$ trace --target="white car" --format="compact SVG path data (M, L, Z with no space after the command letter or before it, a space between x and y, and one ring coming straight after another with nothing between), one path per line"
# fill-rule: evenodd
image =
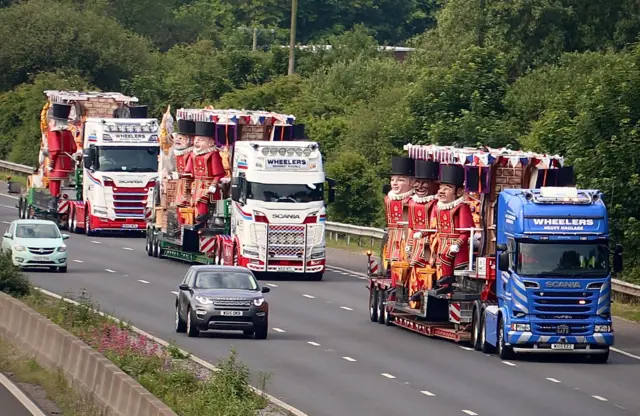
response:
M11 222L8 229L4 235L1 246L2 250L11 252L13 264L22 268L33 267L48 267L63 273L67 272L67 247L64 242L70 236L66 234L61 234L57 224L52 221L32 219L22 219Z

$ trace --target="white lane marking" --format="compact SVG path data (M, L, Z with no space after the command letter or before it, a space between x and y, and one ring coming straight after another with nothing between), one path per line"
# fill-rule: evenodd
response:
M137 281L144 284L148 284L151 283L145 280L139 280Z
M640 356L632 354L622 350L612 347L610 347L611 350L624 355L628 357L633 358L637 360L640 360Z
M301 295L303 296L310 299L314 299L315 297L311 295L305 294Z
M353 309L349 307L343 306L341 306L341 310L342 309L350 311L353 311Z
M513 363L508 361L502 361L502 363L506 365L515 367L517 365Z
M123 250L133 251L133 249L128 247L123 247Z
M273 288L278 287L278 285L270 283L266 283L267 286L273 287L275 287Z
M24 408L28 410L33 416L46 416L18 387L9 379L0 372L0 384L4 386L21 404Z
M0 204L0 206L7 208L13 209L17 209L16 208L15 206L10 206L2 204Z
M83 263L83 261L81 260L73 260L73 262L79 263Z
M604 402L608 401L609 400L605 398L600 396L594 395L595 396L591 396L596 399Z
M11 195L3 193L0 193L0 196L6 197L12 199L17 200L20 198L12 195ZM9 207L14 209L17 207Z
M355 362L356 360L350 357L346 356L345 357L341 357L345 360L351 362Z
M172 291L171 293L177 295L180 293L176 291Z
M94 244L101 244L101 242L93 240L89 241Z
M622 406L615 404L615 406L621 409L626 410L626 408Z
M463 409L462 412L468 415L473 416L477 416L478 414L470 410L467 410Z
M104 270L110 273L115 273L117 272L111 269L106 269Z
M280 328L274 328L276 327L272 328L275 331L280 333L284 333L286 331Z
M546 378L546 380L556 383L561 383L561 381L554 378Z
M381 373L382 376L387 378L390 379L395 379L396 377L388 373Z
M310 341L306 342L310 345L315 346L320 346L320 344L312 341Z
M462 346L458 346L462 349L469 351L473 351L473 348Z
M425 390L426 391L421 391L421 393L427 396L433 397L434 395L435 397L435 394Z

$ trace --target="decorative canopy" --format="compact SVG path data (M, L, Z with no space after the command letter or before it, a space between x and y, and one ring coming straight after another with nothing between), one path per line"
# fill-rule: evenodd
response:
M137 97L131 97L120 93L112 92L94 92L96 91L88 92L70 91L48 90L43 91L50 101L54 103L61 103L61 104L78 101L90 101L98 99L112 99L118 102L125 103L134 103L139 101Z
M468 166L489 166L495 164L512 167L525 166L531 164L539 169L549 169L562 167L564 163L564 158L558 155L553 155L530 152L505 148L493 149L488 147L478 148L467 147L461 148L450 146L424 145L418 145L408 144L403 147L408 152L408 156L414 159L425 160L431 160L445 164L456 164Z
M227 109L215 109L212 107L206 107L203 109L178 109L176 114L178 119L184 119L196 121L205 121L214 122L217 124L242 125L265 125L263 126L276 125L283 126L287 125L292 126L295 122L295 117L291 115L265 111L258 111Z

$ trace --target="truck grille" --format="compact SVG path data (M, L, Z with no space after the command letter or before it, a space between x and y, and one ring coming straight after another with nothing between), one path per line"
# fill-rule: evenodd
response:
M56 248L38 248L28 247L28 249L30 252L30 253L38 255L48 255L53 253L55 249Z
M547 324L543 325L539 324L534 324L534 329L535 333L539 334L548 335L583 335L592 333L591 325L587 324Z
M115 215L117 219L130 218L145 218L145 210L147 203L148 194L146 188L105 188L111 190L111 199L107 194L107 202L112 202L113 204Z
M566 291L550 291L536 290L531 292L531 299L533 307L532 314L536 317L536 321L532 322L532 329L536 334L545 335L587 335L593 333L593 327L589 322L585 322L591 315L595 315L598 298L598 293L591 291L572 292Z
M267 231L268 253L270 257L290 257L303 258L305 251L306 229L306 225L269 225Z

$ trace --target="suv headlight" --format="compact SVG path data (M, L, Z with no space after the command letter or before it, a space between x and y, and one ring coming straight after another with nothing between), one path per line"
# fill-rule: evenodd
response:
M253 304L258 307L262 305L264 302L264 298L258 298L253 300Z
M195 300L201 304L206 305L214 303L212 302L214 301L210 299L202 296L194 296Z
M67 246L65 245L61 245L63 246L58 247L57 251L60 252L66 252L67 250Z

